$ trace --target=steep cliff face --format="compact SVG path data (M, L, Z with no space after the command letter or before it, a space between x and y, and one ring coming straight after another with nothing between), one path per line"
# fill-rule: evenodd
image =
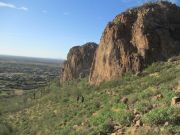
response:
M76 46L70 49L70 50L67 57L67 61L65 61L63 70L60 77L61 78L61 82L68 81L79 78L79 77L82 78L87 76L88 74L89 76L90 69L93 59L97 46L97 44L95 43L86 43L85 45L81 46Z
M147 4L140 7L129 10L115 17L115 19L107 25L101 38L100 44L98 48L91 68L89 80L91 84L98 84L103 81L109 80L116 79L120 77L125 73L130 71L134 72L138 72L146 66L151 63L159 60L164 60L176 54L180 53L180 8L173 4L166 2L158 2L160 3Z

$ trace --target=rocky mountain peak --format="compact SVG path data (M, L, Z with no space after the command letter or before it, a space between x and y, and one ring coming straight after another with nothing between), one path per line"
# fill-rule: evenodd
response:
M112 22L108 23L102 35L101 39L100 44L97 50L96 55L91 68L89 80L91 84L98 84L103 81L116 79L120 77L127 72L133 72L135 73L141 71L145 67L150 64L156 61L165 60L170 57L179 53L180 53L180 7L177 6L168 2L158 2L156 3L148 3L136 8L130 9L116 16Z
M64 67L62 72L60 76L61 80L61 82L68 81L79 78L79 77L82 78L87 76L88 74L89 76L90 69L94 56L97 46L97 44L92 42L90 42L80 46L76 46L71 48L67 56L67 61L64 62Z

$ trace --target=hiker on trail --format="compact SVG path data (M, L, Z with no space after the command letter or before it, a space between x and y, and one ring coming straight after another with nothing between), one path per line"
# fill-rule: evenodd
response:
M79 102L80 98L79 94L77 97L77 102Z
M82 104L84 101L84 97L83 96L79 96L78 94L77 98L77 102L79 102L80 101L80 97L81 99Z
M82 95L81 97L81 101L83 104L84 100L84 97Z
M34 91L33 93L33 99L37 98L36 97L36 93Z

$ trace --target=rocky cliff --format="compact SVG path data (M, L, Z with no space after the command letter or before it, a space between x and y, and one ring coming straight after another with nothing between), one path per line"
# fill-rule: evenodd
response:
M100 44L98 48L91 68L89 80L91 84L98 84L103 81L109 80L116 79L120 77L125 73L130 71L135 73L141 71L144 67L153 62L167 59L167 58L177 54L180 52L180 8L173 4L166 2L161 2L157 3L152 3L143 5L143 6L131 9L115 17L115 19L107 25L101 38Z
M87 76L88 74L89 76L90 69L93 59L95 52L97 48L97 44L95 43L86 43L85 45L81 46L76 46L70 49L70 50L67 57L67 61L64 62L64 67L60 77L61 78L61 82L68 81L79 78L79 77L82 78Z

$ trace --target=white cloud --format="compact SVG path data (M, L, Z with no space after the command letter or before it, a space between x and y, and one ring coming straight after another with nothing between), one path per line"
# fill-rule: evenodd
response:
M28 11L28 8L23 6L22 7L18 7L10 3L0 2L0 8L9 8L21 10L26 11Z
M12 8L16 8L15 5L8 3L0 2L0 7L5 7Z
M22 7L18 8L18 9L26 11L28 11L28 8L26 7Z

